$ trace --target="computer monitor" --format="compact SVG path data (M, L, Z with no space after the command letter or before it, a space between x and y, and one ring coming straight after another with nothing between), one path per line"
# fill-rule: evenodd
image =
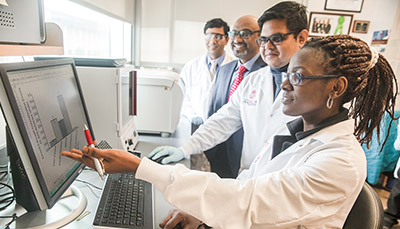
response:
M7 150L10 158L13 182L16 194L16 201L25 208L28 212L47 209L51 208L69 187L82 170L84 165L61 155L62 151L74 148L81 149L86 143L83 129L85 124L93 134L92 127L88 115L73 60L52 60L17 63L0 64L0 103L7 126Z

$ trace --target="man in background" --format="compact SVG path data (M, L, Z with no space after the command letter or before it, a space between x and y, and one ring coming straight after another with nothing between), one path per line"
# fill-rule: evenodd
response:
M164 155L170 155L162 160L163 164L182 160L184 156L196 154L213 147L229 138L233 133L242 128L244 133L242 153L240 161L240 170L247 169L271 136L277 131L285 126L287 122L295 118L282 114L282 94L280 88L282 81L282 72L286 72L290 59L306 42L308 35L307 11L305 6L293 1L283 1L265 11L258 21L261 31L261 36L257 41L260 47L259 51L261 56L268 66L260 69L245 78L234 93L230 97L228 103L223 106L214 114L206 120L186 143L179 148L164 146L156 148L148 157L155 159Z
M231 46L233 53L238 59L222 67L217 74L209 112L209 116L217 112L221 107L227 103L230 97L244 78L245 78L252 72L266 66L259 53L259 47L256 41L260 36L260 28L257 22L257 18L253 16L248 15L239 18L234 24L232 30L228 33L231 40ZM204 151L210 163L211 171L216 173L223 178L236 178L239 171L243 139L243 129L241 128L230 136L226 141L221 143L210 150Z
M231 95L227 104L223 106L202 125L184 145L179 148L171 147L158 147L148 157L170 155L162 162L167 163L183 159L187 155L192 155L212 147L228 138L233 133L240 128L244 129L243 147L240 164L240 170L247 169L268 140L272 136L288 122L296 117L287 116L282 113L282 95L281 88L282 78L281 73L286 71L291 58L307 41L308 35L307 11L305 6L293 1L283 1L266 10L258 20L261 31L260 37L257 41L261 56L268 66L252 73L239 85L235 93ZM197 227L201 222L188 214L175 209L159 224L163 228L172 228L179 223L183 227L193 226Z
M180 74L180 84L184 92L184 98L182 110L182 115L190 121L192 125L192 133L205 121L208 116L208 111L210 104L212 89L215 79L215 75L218 69L223 65L233 60L233 58L225 53L224 49L229 40L228 35L229 27L226 22L219 18L208 20L204 27L204 39L207 52L203 55L189 61L183 68ZM191 165L192 169L196 169L209 171L209 165L207 160L203 154L199 154L191 158Z
M199 125L199 124L203 123L208 116L208 111L210 104L210 97L216 71L223 65L233 60L233 58L226 54L224 50L229 40L228 35L229 27L226 22L219 18L208 20L204 27L204 39L207 52L203 55L191 60L185 64L180 74L181 84L184 90L184 100L182 113L191 123Z

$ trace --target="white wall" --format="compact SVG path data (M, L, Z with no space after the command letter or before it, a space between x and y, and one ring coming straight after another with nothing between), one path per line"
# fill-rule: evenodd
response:
M141 2L142 7L141 28L141 45L140 49L142 63L144 62L180 64L181 66L194 57L201 55L205 52L203 29L205 22L213 18L221 18L225 21L232 27L233 23L241 16L248 15L252 15L259 17L266 9L280 1L278 0L252 0L251 4L240 0L204 0L200 1L196 0L136 0ZM225 49L231 54L231 50L229 46Z
M231 26L238 17L249 14L259 17L266 9L281 1L278 0L254 0L245 3L241 0L205 0L201 1L195 0L136 0L142 2L142 8L141 61L144 62L178 64L182 65L191 59L204 53L205 51L203 35L203 27L205 22L212 18L221 17ZM398 10L399 0L384 0L380 1L370 0L364 0L361 13L338 11L330 11L324 10L325 0L297 0L301 3L307 6L308 12L324 12L349 14L353 15L352 29L354 20L366 20L371 21L368 33L364 34L360 33L350 33L350 35L356 36L368 42L372 40L373 31L391 29L395 21L394 17ZM226 52L231 53L229 45Z
M400 4L398 4L396 13L390 36L385 53L384 54L391 64L394 71L397 77L399 87L400 89ZM400 111L400 96L398 93L398 98L396 104L396 109Z
M372 39L373 32L379 30L391 30L393 25L395 21L395 15L398 10L399 0L384 0L380 1L370 0L364 0L364 1L361 13L338 11L332 11L324 10L325 0L308 0L308 12L327 12L332 13L353 14L353 20L350 31L350 35L358 37L370 43ZM365 34L361 33L353 33L351 32L354 20L365 20L370 22L368 33Z
M105 0L70 0L84 6L105 14L110 16L127 22L133 24L134 22L134 6L135 0L111 0L113 1Z
M144 11L142 17L142 25L148 32L145 48L149 48L146 58L158 62L168 61L170 59L183 63L192 58L205 52L203 41L202 29L206 20L217 17L223 18L231 26L238 17L249 14L260 16L264 10L280 1L277 0L252 0L250 4L241 0L205 0L201 1L195 0L143 0L141 4L145 4ZM384 54L390 62L397 76L400 76L400 7L399 0L383 0L379 1L371 0L364 0L363 8L361 13L343 12L341 13L353 14L353 20L367 20L371 21L368 34L352 33L350 34L361 38L370 43L373 31L389 29L391 32L388 45ZM309 12L332 12L339 13L336 11L324 11L325 0L301 0L297 1L307 6ZM0 147L5 144L4 128L5 124L4 119L0 115ZM174 41L170 40L171 35L169 26L172 20L176 26L172 28L177 34ZM174 9L172 16L170 9ZM152 59L155 55L159 59ZM90 0L86 2L94 2Z
M308 0L308 8L309 12L327 12L349 14L353 14L353 20L365 20L370 22L368 33L364 34L360 33L354 33L350 32L350 35L358 37L371 44L373 33L374 31L385 30L390 30L389 41L385 51L383 54L389 61L399 81L400 81L400 9L400 0L384 0L380 1L370 0L364 0L364 1L361 13L330 11L325 11L324 8L325 1L319 0ZM396 102L396 110L400 110L400 94ZM400 82L397 83L400 87Z

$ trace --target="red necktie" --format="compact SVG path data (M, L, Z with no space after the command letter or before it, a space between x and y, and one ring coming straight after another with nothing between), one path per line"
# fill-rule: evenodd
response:
M242 65L240 65L239 68L238 74L230 89L229 93L228 102L230 98L233 93L237 88L243 79L243 74L247 69Z

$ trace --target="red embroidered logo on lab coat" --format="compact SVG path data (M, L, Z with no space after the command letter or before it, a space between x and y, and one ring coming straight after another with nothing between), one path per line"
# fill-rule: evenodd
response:
M254 90L253 90L250 95L249 98L249 99L253 99L256 95L256 91Z
M256 105L258 101L257 102L256 94L257 94L256 90L252 90L249 96L247 96L249 97L244 99L244 103L249 104L247 105L252 105L252 106Z

